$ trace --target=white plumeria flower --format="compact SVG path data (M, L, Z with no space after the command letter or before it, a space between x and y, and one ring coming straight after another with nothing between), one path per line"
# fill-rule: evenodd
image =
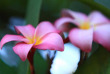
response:
M13 52L12 47L13 46L8 45L4 47L3 46L2 51L0 48L0 57L3 62L9 66L17 66L19 62L20 58Z
M10 25L9 23L8 28L9 28L13 31L15 31L14 26L20 26L21 24L21 26L26 24L26 22L23 18L19 17L11 17L9 20Z
M52 62L51 69L50 70L51 74L71 74L75 72L78 66L78 64L80 60L80 52L79 48L78 48L74 46L70 43L66 43L64 46L64 51L62 52L57 51L56 54L55 58L53 60L53 64Z

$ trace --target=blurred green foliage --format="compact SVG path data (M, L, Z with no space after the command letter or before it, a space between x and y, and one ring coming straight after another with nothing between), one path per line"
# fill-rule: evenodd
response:
M12 74L16 74L17 72L17 68L13 67L10 67L2 62L2 60L0 60L0 74L7 74L11 73Z
M16 16L25 17L26 10L27 4L27 0L1 0L0 3L0 17L2 21L2 22L6 24L11 16Z
M65 8L70 9L75 11L79 11L88 14L92 11L95 10L101 11L105 15L108 17L110 17L110 1L108 0L29 0L29 4L27 0L1 0L0 3L0 37L1 37L7 33L13 34L12 33L14 32L9 32L9 29L7 29L7 24L9 23L8 21L11 16L17 16L25 18L26 16L26 20L27 24L34 24L32 25L37 26L37 23L40 21L49 21L53 22L58 18L60 17L60 11ZM97 51L96 49L87 60L83 62L84 63L80 65L76 73L74 74L110 74L110 63L109 56L110 58L110 53L100 46ZM22 62L21 60L18 67L10 67L3 63L1 59L0 60L0 74L28 74L29 66L28 61ZM35 70L37 74L46 74L48 69L48 62L42 58L38 52L36 51L34 58Z
M44 60L38 52L37 50L34 56L34 60L35 72L37 74L47 74L48 70L48 64L47 60Z
M37 26L39 19L39 15L41 6L42 0L29 0L27 8L26 17L26 23L28 24L32 24L35 28Z
M110 9L110 1L108 0L93 0L100 4L104 6L109 9Z
M83 64L79 65L79 67L76 72L75 74L110 74L110 52L107 51L107 50L100 46L98 49L99 50L95 50L97 51L91 55L93 56L90 56L87 60L83 61Z
M106 15L106 16L110 17L110 9L105 6L103 6L103 5L98 3L93 0L78 0L81 2L89 6L91 9L100 11ZM108 4L110 5L110 1ZM98 0L96 1L100 2ZM104 2L103 4L105 5ZM104 1L106 0L102 0Z

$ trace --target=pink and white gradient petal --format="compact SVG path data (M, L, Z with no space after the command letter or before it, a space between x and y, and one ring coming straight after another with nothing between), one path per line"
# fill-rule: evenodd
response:
M107 17L104 16L101 12L95 11L91 13L90 13L88 17L90 24L91 25L97 25L107 23L109 23L109 19L108 21Z
M87 19L87 15L86 15L82 13L73 11L67 9L65 9L61 11L63 12L61 14L63 15L61 16L68 17L75 19L77 22L81 23L79 24L75 24L78 25L79 25L85 22Z
M14 52L20 57L22 61L25 61L30 50L32 48L33 44L29 44L21 43L17 43L13 48Z
M15 26L15 29L19 35L20 33L24 35L23 36L30 40L31 39L33 38L35 31L35 29L32 25L28 24L30 25L22 26Z
M43 50L47 49L54 50L63 51L64 49L64 44L62 39L60 35L56 33L49 33L44 36L43 37L42 39L41 37L41 42L43 43L40 44L35 46L35 48L41 49L45 49Z
M52 32L58 32L58 31L53 25L53 24L47 21L42 21L44 22L39 23L35 31L35 33L36 37L40 37L40 38L44 36L46 34Z
M93 32L93 37L94 41L100 44L104 47L110 51L110 24L105 24L103 25L102 25L95 27L94 34Z
M61 17L63 18L58 18L60 19L56 20L54 24L57 29L63 31L67 31L69 27L68 24L69 23L76 24L78 24L76 25L81 24L75 20L75 19L67 17Z
M9 34L5 35L1 40L0 45L1 49L5 43L12 41L18 41L29 42L27 39L22 36L18 35L12 35Z
M91 51L93 38L93 29L83 30L76 28L75 28L71 30L69 34L69 36L70 42L82 50L82 51L89 52Z

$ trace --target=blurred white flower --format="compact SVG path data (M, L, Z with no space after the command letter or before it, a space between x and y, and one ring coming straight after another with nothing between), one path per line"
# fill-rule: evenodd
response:
M0 57L3 62L9 66L17 66L18 64L20 59L19 58L13 51L12 48L12 46L8 45L6 46L4 46L1 51L1 48L0 51Z
M55 50L38 50L38 51L43 58L43 59L47 60L47 57L48 55L51 60L54 56L55 52Z
M24 19L19 17L11 17L9 20L10 25L9 23L8 27L13 31L15 31L14 26L16 26L25 25L26 23Z
M20 59L14 52L12 48L13 47L11 46L15 44L10 44L11 43L7 44L2 48L2 51L0 48L0 60L1 60L5 63L10 66L17 66L19 64L20 60ZM9 19L9 23L8 28L9 28L13 31L15 31L14 28L14 26L21 25L25 25L25 20L23 18L17 17L12 17ZM3 33L2 32L2 34L3 34ZM1 36L2 36L2 35L1 34Z
M71 74L75 72L78 66L78 64L80 60L80 52L79 48L78 48L74 46L70 43L66 43L64 46L64 51L63 52L57 51L56 54L55 58L53 60L53 64L52 62L51 69L50 70L51 74Z

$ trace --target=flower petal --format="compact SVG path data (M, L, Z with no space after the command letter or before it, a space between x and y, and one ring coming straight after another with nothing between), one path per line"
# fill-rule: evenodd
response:
M14 52L20 57L22 61L25 61L27 57L28 53L31 49L33 45L34 44L29 44L21 43L17 43L13 48Z
M47 49L54 50L63 51L64 49L64 44L62 39L60 35L56 33L49 33L44 36L43 37L41 40L42 43L38 45L34 46L39 49L45 49L43 50Z
M25 36L28 40L29 38L29 40L33 38L35 30L35 29L32 25L28 24L30 25L22 26L15 26L15 29L19 35L20 33L24 35L22 36Z
M69 27L67 23L70 23L77 24L79 23L72 18L66 17L61 17L63 18L58 18L60 19L56 20L54 24L57 29L63 31L68 31Z
M94 25L101 24L108 23L109 21L103 14L97 11L95 11L91 13L90 14L88 17L90 24L90 25Z
M110 24L106 24L98 26L97 26L94 31L93 36L94 41L100 44L110 51Z
M27 42L29 41L22 36L18 35L12 35L8 34L4 36L1 40L0 44L1 48L2 48L5 43L12 41L20 41Z
M78 12L73 11L66 9L68 10L64 9L63 11L62 9L62 16L66 17L64 16L68 17L73 18L80 24L75 24L78 25L79 25L83 23L83 21L84 23L86 19L87 21L87 16L85 14Z
M83 30L75 28L76 29L72 29L69 34L69 38L72 44L76 46L82 50L86 52L90 52L92 47L93 35L93 29L85 30Z
M46 34L52 32L57 32L58 31L50 22L46 21L43 22L40 23L40 25L39 23L36 29L35 35L37 36L35 37L40 37L40 38Z

